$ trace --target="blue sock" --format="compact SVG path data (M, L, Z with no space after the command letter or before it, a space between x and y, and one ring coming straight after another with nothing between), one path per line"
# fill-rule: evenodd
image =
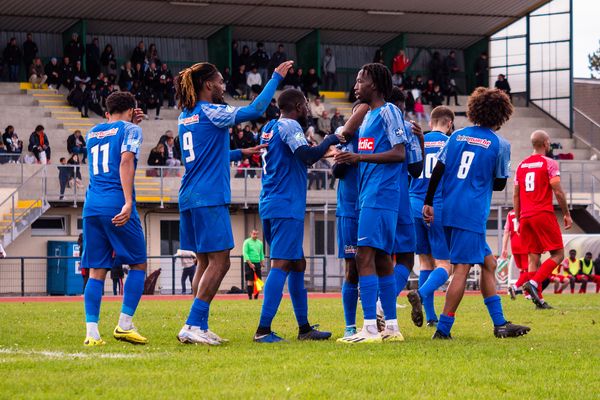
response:
M259 327L270 329L273 319L276 314L282 298L284 285L288 274L282 270L277 268L272 268L269 273L263 290L264 297L260 319Z
M441 314L437 325L437 329L445 335L447 336L450 335L450 332L453 324L455 320L455 317L451 317L443 314Z
M507 322L504 316L502 307L501 298L497 295L493 295L483 300L488 309L489 314L492 319L494 325L497 326L503 325Z
M394 268L394 273L396 284L396 296L398 296L405 287L408 281L410 275L410 271L402 264L397 264Z
M99 319L100 308L101 304L103 287L104 287L104 282L100 280L89 278L86 286L84 292L84 305L86 317L86 322L90 322L97 323Z
M200 327L203 331L208 329L208 320L210 304L202 300L195 298L191 308L189 316L186 322L187 325Z
M308 324L308 320L307 316L308 312L307 291L305 288L304 280L305 272L299 272L291 271L288 276L288 290L291 298L294 311L299 328Z
M384 313L385 320L393 320L397 319L396 300L396 280L394 274L386 276L379 277L378 281L379 289L379 296Z
M356 326L356 316L358 297L358 285L347 282L349 281L344 281L342 288L342 297L343 305L346 327Z
M437 268L430 273L424 284L420 283L418 291L423 301L423 305L426 313L426 317L427 321L437 320L437 316L435 312L434 303L434 292L448 280L448 272L443 268Z
M376 305L378 294L378 279L377 275L373 274L374 275L362 276L359 277L359 287L361 295L361 301L365 320L376 320L377 317L376 312Z
M122 308L121 312L130 316L133 316L143 293L145 277L145 271L141 270L130 270L130 271L124 285L123 292L124 294Z

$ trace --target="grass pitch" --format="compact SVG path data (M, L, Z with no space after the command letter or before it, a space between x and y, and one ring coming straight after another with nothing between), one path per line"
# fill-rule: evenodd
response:
M433 329L411 325L409 308L399 309L399 320L406 342L348 346L331 341L316 343L298 342L295 338L297 332L290 301L285 298L274 322L274 330L288 339L289 343L262 346L251 341L259 317L261 301L226 300L216 301L211 310L211 329L232 341L221 348L178 344L176 337L192 301L142 301L135 319L140 332L149 338L149 345L137 346L115 341L111 334L120 310L120 302L103 302L100 330L108 345L99 348L84 348L83 303L0 303L0 399L72 398L141 399L238 398L242 399L319 398L378 398L435 399L445 398L510 399L600 399L600 294L546 296L556 310L538 311L521 297L515 302L503 298L505 313L513 322L532 326L530 334L522 338L501 340L493 337L491 322L480 296L465 296L453 330L454 341L431 341ZM341 299L309 299L310 321L341 336L343 329ZM443 297L437 297L436 308L441 308ZM408 304L403 296L398 303Z

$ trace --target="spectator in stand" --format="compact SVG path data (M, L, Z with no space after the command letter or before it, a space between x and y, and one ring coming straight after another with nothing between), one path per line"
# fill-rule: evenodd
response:
M45 73L47 77L47 82L50 89L54 89L59 87L61 83L60 74L60 67L55 56L50 61L45 67Z
M142 84L145 82L145 72L142 64L138 63L134 65L133 74L133 81L136 82L136 81Z
M97 82L93 81L85 91L84 94L84 100L87 104L88 108L100 117L104 117L104 114L101 103L102 103L102 99L100 94L100 90L97 87Z
M90 76L87 74L82 65L82 61L77 61L75 62L74 71L74 80L75 84L82 84L80 83L88 84L91 80Z
M266 83L269 79L268 75L269 61L269 57L264 49L264 45L262 42L258 42L256 51L252 55L251 62L258 68L258 72L261 76L261 82Z
M33 153L38 162L44 164L49 163L51 159L51 153L50 144L47 136L44 131L44 127L42 125L38 125L35 130L30 136L29 141L28 150Z
M444 100L444 96L442 92L439 84L435 84L433 90L429 95L428 98L430 104L431 104L432 108L442 105Z
M155 44L151 43L148 50L146 55L147 63L148 64L154 63L157 66L162 64L158 54L157 48Z
M151 151L148 158L148 165L155 167L162 167L166 166L166 157L164 145L159 142ZM154 176L160 176L160 170L158 169L156 170L157 174Z
M404 78L401 87L402 85L402 90L411 90L414 88L415 84L415 80L411 75L407 74L406 75Z
M2 136L2 141L5 145L6 151L12 155L8 160L12 162L17 162L22 152L23 147L23 143L18 137L12 125L8 125L5 130Z
M488 71L488 64L487 53L482 52L479 58L475 61L475 66L476 86L488 87L489 80Z
M10 157L8 156L8 152L5 146L4 142L0 141L0 164L5 164L9 162L10 161Z
M158 96L156 92L153 88L146 86L145 95L144 101L146 109L156 109L155 120L161 120L160 111L162 106Z
M299 85L299 90L306 94L306 92L304 86L304 79L305 77L303 73L303 69L302 68L298 68L296 72L297 77L297 81ZM349 91L352 92L353 92L353 90Z
M19 67L21 63L22 58L22 54L21 50L17 44L16 38L11 38L3 52L3 58L8 67L8 76L10 82L17 82L19 79Z
M314 125L318 124L317 123L317 119L322 116L325 110L325 105L321 102L321 98L317 96L314 100L310 102L309 107L310 105L310 112L313 119Z
M80 113L82 118L89 118L88 113L88 105L86 101L86 94L85 96L86 87L85 83L79 83L69 94L67 97L67 100L70 105L74 107L77 107Z
M495 83L495 88L496 88L506 93L512 101L511 88L504 74L499 74L496 82Z
M177 109L175 102L175 91L173 81L173 76L171 72L166 63L162 63L161 68L159 72L159 90L167 97L168 103L168 107L172 108Z
M232 41L231 52L232 59L231 62L232 70L236 71L238 70L241 63L240 61L239 46L238 42L235 40Z
M323 60L323 69L325 90L336 90L337 86L337 82L336 71L337 71L335 57L333 53L331 48L326 48L325 53Z
M436 50L433 54L432 58L429 63L429 78L433 80L433 82L438 83L442 82L443 74L443 63L441 58L441 54Z
M37 56L38 52L38 48L36 43L34 42L32 37L32 33L27 33L26 40L23 44L23 60L25 71L30 71L30 67ZM30 74L29 72L28 78Z
M267 76L271 76L276 67L287 60L287 56L284 50L284 45L279 43L278 47L278 51L274 52L270 60L269 67L269 75Z
M406 70L410 64L410 59L405 55L405 51L402 49L400 49L395 57L393 58L392 71L393 74L398 75L403 79Z
M317 74L316 69L311 67L308 72L304 80L304 89L307 95L312 95L319 98L320 94L319 89L322 82L321 81Z
M190 293L193 293L193 289L192 284L195 273L197 260L196 255L193 251L178 249L174 257L179 257L182 268L181 284L182 288L182 294L187 294L186 285L186 280L190 279L189 280L190 286Z
M145 73L144 82L148 90L154 91L162 107L164 97L160 91L159 72L155 63L150 63Z
M232 77L232 85L238 94L238 96L246 97L248 92L249 92L249 88L246 83L246 74L245 72L246 66L242 63L235 72Z
M101 72L103 72L105 76L109 76L112 71L116 70L116 61L112 46L111 44L107 44L104 49L100 57Z
M446 105L449 105L451 97L454 97L456 107L461 105L458 102L458 90L454 79L449 79L446 84L446 90L445 88L446 96Z
M181 166L181 157L180 150L178 146L176 146L174 138L172 136L167 138L164 144L166 157L166 165L170 167L177 167Z
M134 81L130 92L134 95L139 108L142 109L145 119L148 119L148 109L145 103L146 97L146 93L145 86L139 81ZM104 93L103 96L104 98Z
M275 119L279 119L280 115L280 110L277 106L277 104L276 99L272 98L270 103L265 113L266 120L269 121Z
M376 63L385 64L384 58L384 54L383 49L379 48L380 49L377 49L373 58L373 63Z
M282 86L284 90L293 88L294 89L301 90L300 84L297 72L295 71L294 67L291 67L286 76L283 80L282 82Z
M418 97L415 101L414 106L414 112L418 122L420 124L423 119L425 119L428 123L429 121L429 117L428 113L425 112L424 106L422 101L422 97Z
M415 81L412 87L422 92L426 89L427 84L426 83L421 75L417 75Z
M29 81L34 89L38 88L41 89L43 84L45 83L48 78L44 71L44 67L40 58L38 56L30 66L29 73Z
M405 93L405 111L406 115L410 116L414 116L415 114L415 100L411 90L406 90Z
M459 70L455 51L452 50L444 60L444 74L445 80L455 79L457 74ZM440 81L436 83L441 83Z
M427 82L425 87L421 94L423 104L424 103L425 104L430 102L430 96L433 92L434 91L435 83L434 81L431 77ZM420 96L415 96L418 97Z
M64 57L60 69L60 74L61 84L66 87L69 91L73 89L74 85L74 69L70 61L69 57ZM59 85L57 89L61 86Z
M143 41L140 41L133 51L130 61L131 61L131 65L135 65L139 63L139 64L144 65L146 60L146 54L145 45Z
M247 92L246 94L249 99L251 94L250 90L254 90L256 92L257 88L253 86L258 86L258 90L259 92L262 85L262 77L256 65L253 65L251 71L247 75L246 82L247 88Z
M84 138L80 130L75 130L74 133L69 136L67 140L67 149L70 154L82 155L82 161L81 159L82 164L86 164L87 150L86 143Z
M121 67L121 71L119 77L119 86L122 91L130 91L133 85L134 77L134 72L132 68L132 62L128 61ZM142 43L143 46L143 42Z
M79 38L78 32L73 32L71 36L71 40L66 46L64 52L65 57L69 57L69 60L73 63L78 61L82 61L84 52L83 46Z
M225 67L225 68L222 72L223 79L225 84L226 91L232 98L236 99L239 97L239 93L236 91L233 83L233 79L230 68L229 67Z
M325 109L319 118L318 116L317 126L318 132L323 137L328 135L331 134L331 127L332 121L330 117L329 118L329 114Z
M59 200L63 200L65 190L68 184L73 177L73 168L67 165L66 158L62 156L59 161L60 164L57 167L59 171L59 177L60 193Z
M240 67L241 65L245 66L245 71L249 71L251 67L252 63L252 56L250 52L248 45L244 45L242 49L242 53L240 55Z
M81 173L79 165L80 165L80 160L78 154L72 154L70 158L68 159L67 164L71 166L73 166L72 167L74 182L78 188L82 188L83 186Z
M233 139L231 145L232 149L243 149L253 147L255 142L249 125L245 125L243 130L236 129L234 133Z
M99 41L97 37L94 37L91 43L87 44L86 49L86 67L88 71L91 78L95 80L101 72Z
M402 74L398 73L394 73L392 76L392 84L395 86L400 87L403 83L403 78Z
M331 119L331 132L335 132L339 126L344 126L346 122L343 115L340 112L337 108L332 108L333 116Z

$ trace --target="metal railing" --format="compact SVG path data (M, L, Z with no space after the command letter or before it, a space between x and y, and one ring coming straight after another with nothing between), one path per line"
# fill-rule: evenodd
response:
M81 257L65 256L27 257L7 257L0 260L0 296L12 296L43 295L48 294L49 286L55 286L56 282L49 282L52 279L64 279L60 283L64 288L64 293L54 292L54 294L81 294L83 290L83 279L80 268ZM180 288L183 269L180 260L181 256L148 256L148 274L160 268L161 272L156 289L158 293L166 295L181 294ZM307 266L305 277L306 290L313 292L326 292L330 290L340 291L341 283L332 285L331 281L338 279L337 275L329 273L327 267L327 258L323 256L306 256ZM239 284L243 292L246 286L243 256L239 255L230 255L231 267L223 281L221 291L229 291L229 287ZM265 269L261 275L264 282L270 270L270 260L268 256L265 260ZM54 270L50 271L49 261L56 260L61 261L52 266ZM75 286L67 289L67 285ZM52 278L52 274L57 275ZM77 276L81 277L80 281Z
M574 132L585 141L592 147L596 149L600 150L600 124L594 120L589 116L582 111L575 107L572 107L573 113L573 123Z

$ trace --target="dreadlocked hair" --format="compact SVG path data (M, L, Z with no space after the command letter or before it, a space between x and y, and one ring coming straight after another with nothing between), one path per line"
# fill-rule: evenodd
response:
M198 63L179 72L178 76L175 83L176 93L179 108L191 110L196 106L197 97L204 83L214 78L219 72L215 65L205 62L201 63Z
M370 76L377 90L386 100L391 96L392 92L393 85L392 80L392 76L390 70L384 65L380 63L371 63L363 65L362 70Z

